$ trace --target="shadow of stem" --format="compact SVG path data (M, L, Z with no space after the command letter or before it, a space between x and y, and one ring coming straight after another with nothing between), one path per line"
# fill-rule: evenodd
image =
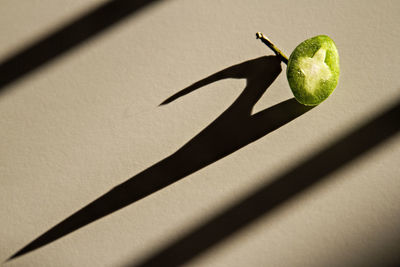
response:
M247 83L243 91L230 107L208 126L173 154L124 182L64 220L43 234L12 256L10 259L17 257L50 243L80 228L151 194L171 184L228 155L284 125L312 108L297 103L294 99L290 99L252 115L252 109L258 100L281 72L281 61L275 56L268 56L255 59L233 66L212 75L190 86L163 102L164 105L207 84L223 79L229 78L246 79Z

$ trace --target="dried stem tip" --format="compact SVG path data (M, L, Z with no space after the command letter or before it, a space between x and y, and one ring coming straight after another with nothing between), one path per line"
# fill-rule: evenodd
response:
M284 62L287 66L288 60L287 56L283 54L280 49L279 49L266 37L261 32L257 32L256 35L257 39L261 39L261 41L265 44L271 49L275 52L274 53L282 60L280 61Z

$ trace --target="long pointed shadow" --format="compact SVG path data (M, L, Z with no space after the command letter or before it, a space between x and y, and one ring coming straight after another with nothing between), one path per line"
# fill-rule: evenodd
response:
M6 59L0 65L0 90L15 81L19 78L29 73L89 39L95 36L115 24L119 22L148 5L157 0L113 0L101 5L82 16L59 29L51 33L46 37L32 44Z
M10 259L17 257L50 243L82 227L122 208L155 192L191 174L271 132L301 115L311 109L298 103L293 99L285 101L251 116L251 109L265 91L281 72L280 60L273 56L254 59L225 69L183 90L184 93L213 82L227 78L244 78L247 82L246 87L232 105L207 127L176 152L116 187L61 222L43 234L13 255Z
M274 178L271 183L266 184L254 192L238 201L189 233L177 239L138 263L134 263L126 266L146 267L151 266L179 266L189 261L247 226L261 217L266 215L280 205L325 179L331 174L348 164L399 132L400 128L400 100L381 114L345 136L318 152L287 172Z

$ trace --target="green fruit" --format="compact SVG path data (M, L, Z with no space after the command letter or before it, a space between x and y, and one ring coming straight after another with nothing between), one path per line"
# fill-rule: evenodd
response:
M287 66L287 78L291 89L297 101L305 105L314 106L312 105L317 105L323 101L333 92L337 85L340 71L339 66L339 55L335 44L332 39L325 35L320 35L306 40L297 46L290 56Z

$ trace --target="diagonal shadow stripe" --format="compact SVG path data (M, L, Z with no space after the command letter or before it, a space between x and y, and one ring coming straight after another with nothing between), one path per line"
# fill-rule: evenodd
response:
M272 211L285 202L319 182L325 179L331 174L353 161L400 131L400 101L383 113L309 158L302 163L285 173L277 177L270 183L237 202L188 234L175 241L138 263L134 263L126 266L179 266L189 261L210 248L223 241L236 232L241 230L256 220Z
M78 19L71 22L60 29L50 34L43 39L31 45L0 63L0 92L8 85L25 75L31 72L87 40L107 29L150 4L159 0L115 0L107 2L82 16Z

